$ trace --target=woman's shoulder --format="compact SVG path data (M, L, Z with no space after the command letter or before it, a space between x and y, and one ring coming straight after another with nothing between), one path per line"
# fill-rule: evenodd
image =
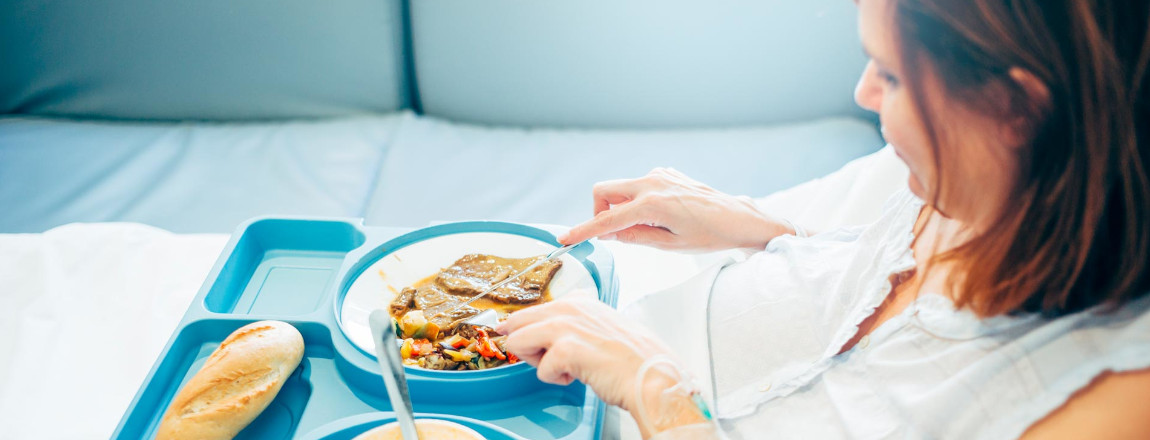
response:
M1016 437L1025 432L1024 438L1150 438L1150 419L1145 397L1150 394L1150 296L1145 296L1113 311L1101 307L1050 320L1014 342L1017 347L1026 353L1025 370L1030 371L1042 386L1025 404L1011 409L1001 432L1014 432L1009 437Z
M1058 408L1027 429L1020 439L1076 439L1087 438L1142 439L1150 438L1150 420L1146 398L1150 393L1150 367L1137 370L1121 372L1103 372L1087 386L1077 392Z

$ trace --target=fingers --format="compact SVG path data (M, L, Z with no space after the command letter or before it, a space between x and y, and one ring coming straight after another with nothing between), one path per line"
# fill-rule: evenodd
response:
M594 204L594 214L597 215L601 212L608 210L611 205L616 205L624 203L634 199L641 189L641 185L639 179L624 179L600 182L594 185L592 189Z
M645 225L640 224L618 231L614 233L615 239L620 242L649 245L657 247L673 247L674 239L677 235L665 227Z
M578 316L576 312L568 312L526 325L508 334L504 344L505 348L529 364L538 366L547 358L562 358L562 356L551 356L564 353L562 346L567 345L587 337L589 328L582 324L587 318Z
M572 236L570 231L563 233L556 237L557 242L562 245L568 245L577 243L582 241L582 239L576 239Z
M531 365L538 365L543 357L553 345L555 340L565 334L562 330L563 324L552 320L536 323L523 327L522 331L516 331L507 336L504 346L507 350Z
M622 402L623 384L634 375L635 370L645 357L668 350L660 343L651 339L647 332L634 328L615 310L595 299L580 297L561 299L547 304L531 307L513 313L495 329L506 336L504 348L537 369L537 378L546 383L565 385L581 380L611 403Z
M640 189L639 181L635 180L616 180L597 183L593 188L594 210L595 216L590 220L557 237L557 241L564 245L577 243L590 238L600 236L609 232L597 232L601 224L597 222L602 214L609 211L612 205L622 205L633 200Z
M638 199L644 194L674 186L679 186L685 183L695 183L693 181L675 169L669 168L655 168L643 177L634 179L623 179L600 182L594 185L592 189L594 204L594 214L597 215L604 211L611 209L612 205L620 205Z
M604 313L611 313L615 311L601 302L592 292L574 291L572 296L517 311L512 313L494 328L497 333L510 336L528 327L542 322L560 320L573 317L576 322L580 321L593 322L601 318Z
M552 349L546 352L537 364L537 376L542 382L561 385L568 385L574 380L575 376L572 371L574 364L574 360L570 358L572 351L575 351L575 341L570 341L565 337L554 344Z
M595 223L600 214L612 209L612 206L619 207L637 198L638 194L644 192L650 182L650 175L635 179L626 179L606 180L591 187L591 197L595 206L595 218L576 226L572 230L562 234L557 239L563 245L570 245L594 237L603 236L611 231L596 232L602 223Z
M594 237L598 237L614 233L638 224L651 223L653 219L649 218L650 208L642 203L626 203L621 205L617 205L611 209L600 213L590 220L574 227L560 238L560 242L575 243Z
M522 328L535 323L543 321L547 319L574 313L576 309L572 308L571 303L577 300L565 299L562 299L530 307L513 312L504 320L497 325L495 329L499 334L510 335Z

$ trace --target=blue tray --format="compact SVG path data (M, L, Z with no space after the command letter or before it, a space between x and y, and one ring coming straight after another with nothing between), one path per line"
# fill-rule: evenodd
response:
M364 227L361 220L290 218L259 218L239 226L116 429L113 439L153 438L162 414L177 391L197 372L210 353L235 329L258 320L273 319L292 323L303 335L306 347L303 360L267 409L236 438L258 439L344 439L394 419L374 356L359 349L342 333L338 320L342 299L351 284L372 263L405 246L434 237L468 232L492 232L524 236L557 246L553 233L521 224L488 221L451 223L416 230ZM546 385L536 378L535 369L523 363L495 369L469 372L440 372L407 367L407 376L415 410L427 416L462 422L492 439L575 440L599 438L605 405L584 385L577 382L567 386ZM584 243L570 254L584 265L594 280L601 300L612 306L616 305L617 283L611 254L593 243Z

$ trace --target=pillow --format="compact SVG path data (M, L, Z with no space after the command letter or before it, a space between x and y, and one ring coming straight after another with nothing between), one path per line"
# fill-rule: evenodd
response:
M872 123L849 118L835 118L797 124L730 129L641 131L537 130L487 127L443 121L436 118L406 118L389 148L383 169L366 212L367 224L417 227L439 220L492 219L532 223L577 224L592 216L592 184L602 180L641 177L655 167L673 167L726 193L755 195L768 194L832 172L850 160L878 150L882 143Z

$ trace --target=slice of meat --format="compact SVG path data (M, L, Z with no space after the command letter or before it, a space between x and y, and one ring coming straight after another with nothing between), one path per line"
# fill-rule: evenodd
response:
M469 254L459 259L451 266L442 270L435 278L435 284L442 286L445 291L451 294L469 297L479 294L493 285L521 271L542 257L536 257L513 259L481 254ZM562 261L552 260L538 266L523 276L491 293L486 297L498 302L513 304L529 304L541 300L544 291L562 265Z
M435 283L429 283L414 289L405 289L413 291L412 299L413 309L422 310L429 321L433 322L442 329L448 329L455 322L478 314L481 311L469 305L450 311L467 300L468 298L448 293Z
M394 298L390 304L390 312L392 316L399 317L405 314L415 306L414 301L416 289L409 287L402 289L399 295Z

